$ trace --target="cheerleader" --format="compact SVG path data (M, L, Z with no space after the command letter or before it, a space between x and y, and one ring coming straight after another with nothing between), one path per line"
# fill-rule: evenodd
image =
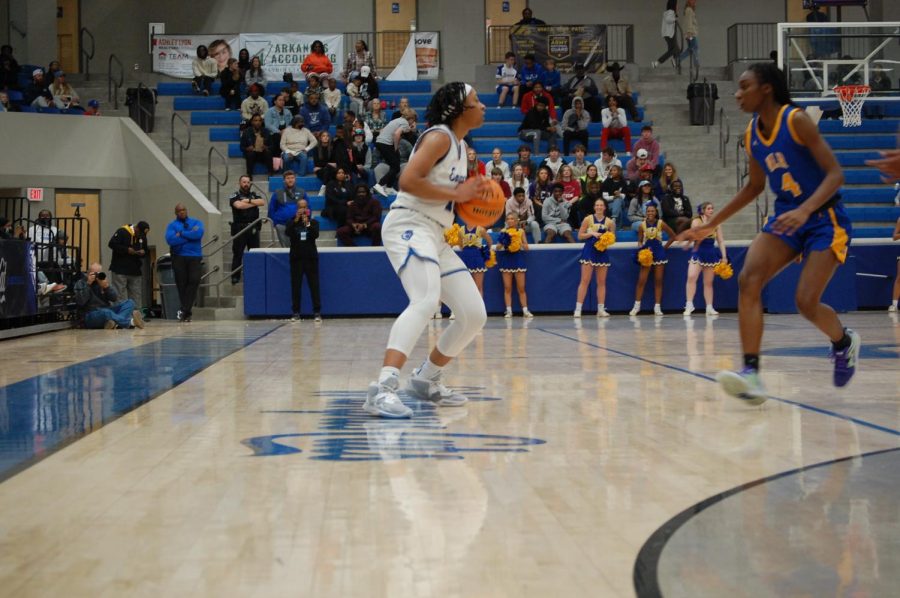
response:
M637 284L634 305L629 315L636 316L640 311L641 300L651 268L654 272L654 293L655 297L654 314L658 316L662 316L661 302L665 267L667 263L666 250L662 242L662 235L664 231L670 238L668 245L675 236L674 231L660 219L658 207L654 204L650 204L646 208L645 219L640 223L638 231L638 242L640 250L647 249L652 253L652 262L645 267L642 263Z
M615 233L614 221L606 216L606 202L602 199L596 199L593 205L593 214L585 217L578 232L578 239L585 241L580 260L581 268L581 277L577 293L577 300L574 313L574 318L580 318L583 304L590 282L592 272L596 272L597 298L598 306L597 317L608 317L609 313L605 309L606 281L610 260L607 250L599 250L594 246L605 232Z
M498 239L498 245L503 249L497 253L498 266L502 276L504 291L505 311L504 318L512 318L512 286L514 280L516 285L523 316L527 319L533 318L533 314L528 310L525 282L525 275L527 270L524 252L530 250L524 232L519 226L518 217L513 213L508 213L506 217L506 227ZM512 238L513 234L518 237L518 242Z
M699 241L695 241L689 264L686 288L686 303L683 315L689 315L693 313L694 309L693 299L695 294L697 281L701 270L703 271L703 292L706 305L706 316L713 316L719 314L713 307L713 285L715 273L714 268L718 263L727 261L725 245L721 227L717 227L708 236ZM691 227L695 228L704 225L713 217L714 207L711 202L703 202L698 209L699 216L692 221Z
M464 226L461 230L459 245L461 249L460 256L467 269L472 276L479 291L483 298L483 284L485 273L487 269L485 255L489 256L492 244L491 237L483 227L472 227Z

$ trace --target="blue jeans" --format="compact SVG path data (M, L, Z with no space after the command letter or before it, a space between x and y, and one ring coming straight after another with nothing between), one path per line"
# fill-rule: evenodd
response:
M614 221L618 227L621 227L622 217L622 209L624 201L622 197L618 197L608 202L607 203L609 208L610 216Z
M118 325L123 328L131 327L132 313L136 309L133 301L129 299L116 305L106 308L101 308L90 311L85 316L85 327L89 329L97 329L104 328L106 322L112 320Z
M282 172L289 170L291 170L295 173L297 177L304 177L307 173L307 167L308 157L307 152L303 151L296 156L291 156L287 153L282 154L283 165L282 168Z
M678 58L679 63L690 55L692 54L694 58L695 65L699 68L700 64L699 57L699 52L697 36L687 40L687 46L682 53Z

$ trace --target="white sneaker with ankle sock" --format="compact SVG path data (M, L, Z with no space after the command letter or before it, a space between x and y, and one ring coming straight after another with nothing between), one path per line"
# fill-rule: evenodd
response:
M718 312L714 309L712 305L707 305L706 310L706 315L709 316L714 316L719 315L719 312Z
M684 310L683 315L690 315L696 310L692 301L687 301Z
M507 319L511 319L512 317L512 311L511 307L507 307L504 313L504 318Z
M610 315L605 309L605 305L601 304L598 306L597 317L609 317Z
M639 314L640 310L640 302L636 300L633 307L629 313L630 316L635 316Z
M527 319L532 319L534 316L529 310L527 307L523 307L523 317Z
M659 316L660 316L664 315L660 304L659 305L658 303L654 305L654 315Z

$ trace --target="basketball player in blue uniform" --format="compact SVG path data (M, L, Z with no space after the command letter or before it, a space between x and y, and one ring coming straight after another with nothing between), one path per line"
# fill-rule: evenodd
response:
M455 318L439 338L434 349L422 365L414 371L406 390L411 396L442 406L459 406L466 403L466 397L445 387L441 382L443 368L464 349L483 327L487 318L483 299L465 264L444 239L444 230L452 225L454 218L453 206L488 194L489 180L481 176L467 179L467 162L465 136L483 123L485 109L472 86L456 82L444 85L433 96L426 113L430 128L419 137L400 180L401 189L382 227L383 245L409 299L409 304L392 326L379 378L370 384L364 408L369 414L390 418L408 418L413 411L399 400L399 374L431 317L435 306L442 302L450 307Z
M767 397L759 376L760 362L759 357L763 328L762 290L769 281L794 260L802 258L803 267L796 293L798 311L831 339L834 365L833 381L835 386L844 387L855 374L861 341L857 332L844 328L834 310L821 302L821 296L835 271L845 261L851 236L851 225L841 203L839 191L844 177L833 153L805 112L792 103L783 73L773 63L757 63L742 74L735 97L741 110L754 114L745 134L745 147L751 159L749 180L733 199L706 224L684 231L677 240L699 241L708 236L731 216L756 199L765 189L766 179L776 195L775 212L749 247L740 277L739 320L744 366L740 372L720 372L716 378L727 393L755 405L763 403Z

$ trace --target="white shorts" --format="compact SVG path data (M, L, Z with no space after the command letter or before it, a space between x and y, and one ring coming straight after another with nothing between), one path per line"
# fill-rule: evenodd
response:
M441 277L458 272L469 272L461 259L453 249L444 239L444 229L440 223L412 209L395 208L391 209L382 226L381 232L383 245L394 270L399 274L404 268L410 259L416 258L435 263L439 266Z

